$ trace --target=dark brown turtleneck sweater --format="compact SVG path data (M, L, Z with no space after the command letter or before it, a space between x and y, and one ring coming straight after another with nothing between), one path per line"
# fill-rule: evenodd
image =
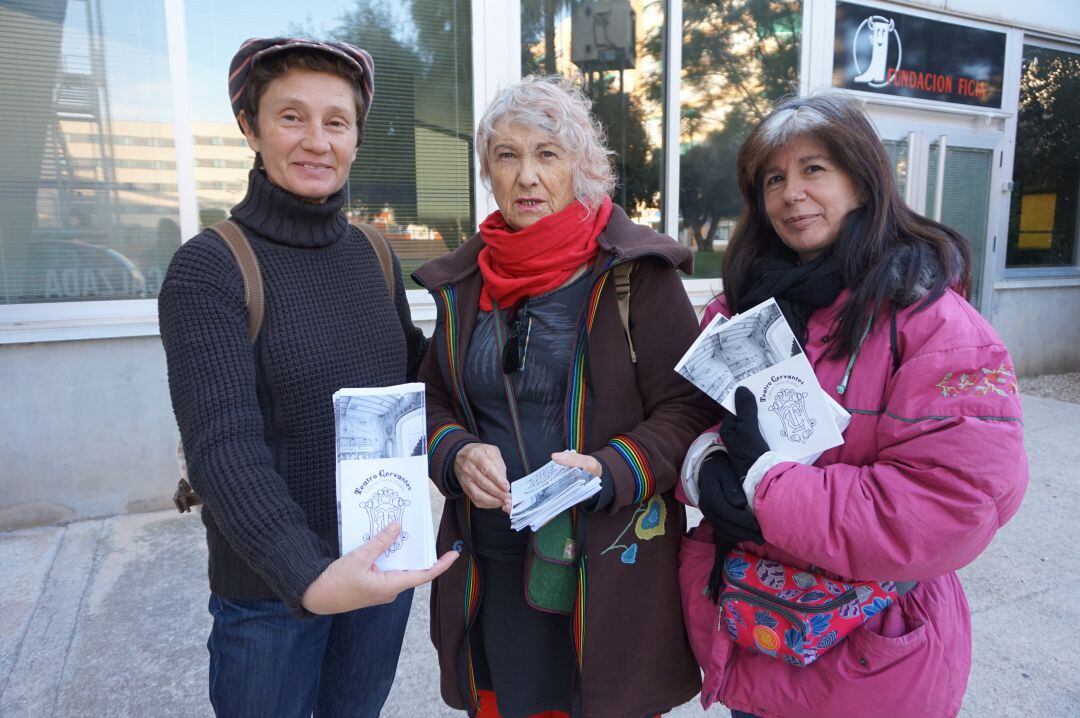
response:
M247 337L247 313L240 270L222 241L206 230L182 246L173 257L159 296L159 317L173 407L184 444L192 485L205 502L202 514L208 538L210 590L228 598L279 598L298 616L308 615L299 602L308 585L338 556L332 393L343 387L384 386L413 380L427 343L421 331L413 326L396 257L397 292L392 302L374 249L342 215L343 190L321 204L311 204L271 184L262 172L252 171L247 197L231 211L255 248L265 285L266 315L254 348Z

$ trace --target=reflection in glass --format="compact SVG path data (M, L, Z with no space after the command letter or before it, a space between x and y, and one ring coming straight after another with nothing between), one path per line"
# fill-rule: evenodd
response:
M607 145L613 152L619 181L612 197L634 221L660 229L660 189L663 115L662 87L664 3L641 0L521 0L522 74L562 74L577 79L593 102L593 110L607 133Z
M347 211L352 221L372 223L386 234L398 256L406 279L422 262L453 249L474 232L473 214L471 17L469 0L410 0L391 4L377 0L328 0L298 12L296 3L284 0L243 0L225 5L217 0L186 0L194 123L197 196L203 226L219 219L244 196L253 157L233 119L224 85L229 59L244 40L252 36L292 36L325 37L357 44L372 54L376 70L375 98L364 129L362 145L349 177ZM194 28L214 28L214 33L196 33Z
M1025 45L1023 58L1006 263L1010 267L1069 267L1078 264L1077 239L1078 191L1080 187L1080 93L1080 55L1035 46Z
M941 217L940 221L960 233L970 242L973 252L973 275L969 300L977 306L984 274L982 270L986 249L990 186L993 158L993 150L947 145L945 155L945 168ZM936 178L941 155L939 143L935 142L930 147L927 177ZM936 185L931 180L927 184L925 216L934 217L936 202Z
M893 171L893 177L896 184L897 192L901 197L905 196L907 184L907 164L908 144L907 140L887 140L881 140L884 147Z
M168 259L179 244L178 209L171 101L162 4L125 0L41 0L0 4L0 162L0 302L4 304L155 297Z
M680 242L696 249L695 276L714 277L720 276L723 252L743 204L736 182L735 155L750 130L767 114L776 99L797 92L802 8L801 0L683 0L680 192Z

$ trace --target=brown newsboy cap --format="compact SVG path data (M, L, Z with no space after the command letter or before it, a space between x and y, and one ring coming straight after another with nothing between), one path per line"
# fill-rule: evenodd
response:
M278 53L298 49L309 49L328 53L343 59L357 70L360 76L360 92L363 103L363 117L359 118L361 126L369 111L374 92L374 77L373 60L368 52L351 44L342 42L328 42L310 39L277 37L275 38L254 38L246 40L232 59L229 72L228 87L234 117L238 119L242 104L244 89L252 68L262 58Z

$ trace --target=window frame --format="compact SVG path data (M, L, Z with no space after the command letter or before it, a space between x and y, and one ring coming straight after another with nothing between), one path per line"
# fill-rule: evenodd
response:
M994 289L1014 289L1080 286L1080 208L1078 214L1074 238L1072 264L1055 267L1010 267L1007 263L1008 211L1004 210L1005 219L1003 229L1004 242L1001 248L1001 272L999 281L994 283ZM1009 123L1010 138L1008 156L1008 189L1012 193L1018 124L1020 72L1022 68L1024 47L1033 46L1080 56L1080 45L1063 41L1035 32L1017 31L1018 36L1015 64L1006 67L1014 76L1015 92L1011 98L1012 116Z
M0 305L0 345L39 342L154 336L159 334L156 299L119 299ZM169 75L172 97L180 234L182 243L200 231L196 194L194 139L188 71L188 50L185 0L159 0L164 6ZM517 80L520 74L519 33L520 9L518 0L471 0L474 122L478 121L497 89ZM424 290L407 290L407 295L416 323L434 322L436 305ZM478 221L495 209L494 200L479 178L478 162L472 208Z

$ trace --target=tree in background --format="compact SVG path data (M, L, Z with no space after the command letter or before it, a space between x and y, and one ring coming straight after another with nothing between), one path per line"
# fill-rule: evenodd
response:
M702 141L690 147L682 156L680 162L680 208L685 227L690 231L695 248L699 251L712 251L715 237L721 221L738 216L743 204L734 171L737 151L753 127L738 109L728 113L723 129L711 133Z
M735 155L751 128L763 119L778 98L797 91L801 21L801 0L683 0L681 131L684 139L680 167L680 205L684 226L690 232L698 251L710 251L720 220L735 219L743 205L735 181ZM644 51L659 59L663 50L663 28L658 28L647 37ZM663 101L662 76L657 72L647 78L647 95L655 102Z

